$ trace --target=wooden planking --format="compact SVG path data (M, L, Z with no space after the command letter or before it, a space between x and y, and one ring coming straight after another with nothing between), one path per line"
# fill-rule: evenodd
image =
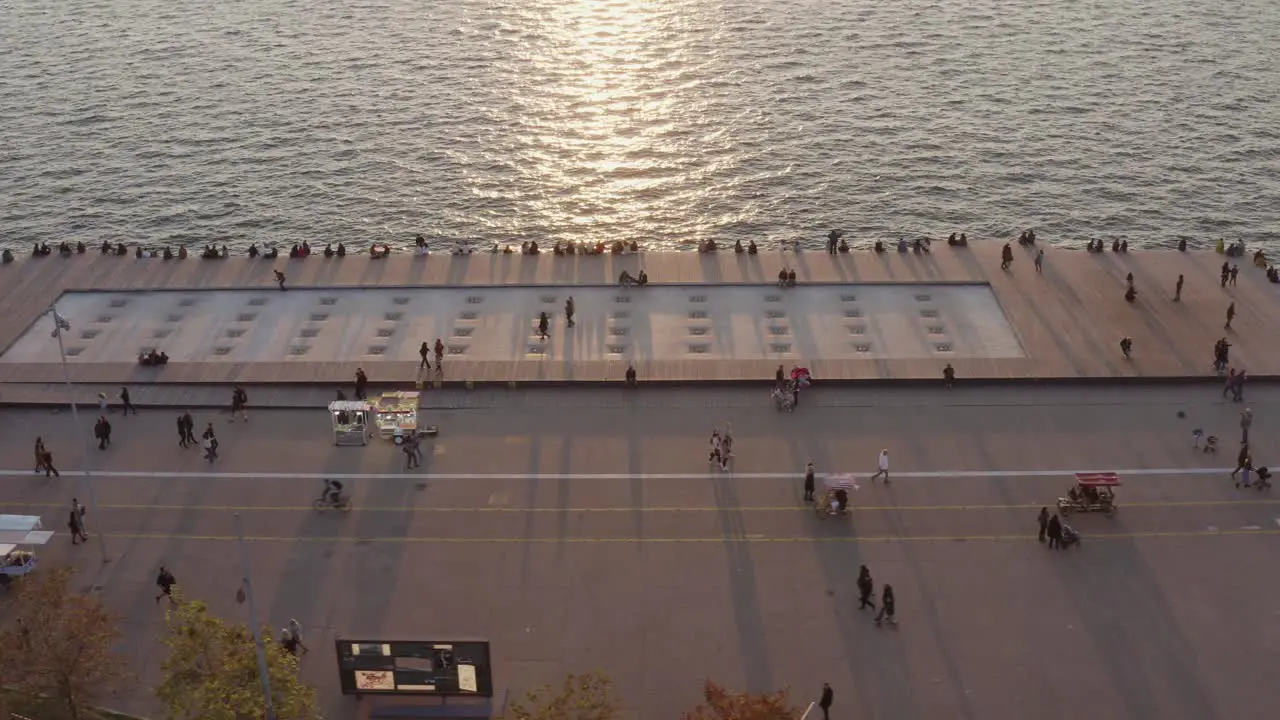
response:
M1243 258L1237 287L1222 289L1216 277L1224 257L1211 253L1148 252L1116 255L1047 248L1044 274L1033 273L1031 251L1016 247L1012 270L999 270L1000 244L982 242L964 250L937 246L931 255L862 252L837 255L771 252L758 255L667 253L594 257L491 255L370 258L247 259L167 261L95 255L25 259L0 269L0 299L8 310L0 319L0 347L7 347L65 290L272 289L272 269L283 268L292 287L546 285L612 284L624 269L634 274L644 267L654 283L772 283L781 266L795 268L800 282L903 283L989 283L1023 345L1026 359L991 360L962 358L797 360L783 364L808 364L818 377L853 379L936 378L949 360L960 377L1025 378L1168 377L1206 374L1214 341L1225 334L1233 341L1232 362L1256 375L1280 375L1280 335L1268 330L1277 326L1280 287L1267 283L1261 271ZM114 364L72 365L76 382L247 383L347 383L359 362L315 363L284 361L252 364L180 363L159 370ZM472 379L479 382L617 381L627 366L621 361L563 361L552 358L498 362L448 361L446 380ZM641 378L652 380L732 380L772 378L773 360L688 360L641 361L636 368ZM58 382L62 369L45 365L0 364L0 381ZM416 376L416 363L365 363L388 381L409 382ZM1133 272L1140 297L1133 305L1122 300L1127 272ZM1226 305L1235 299L1238 313L1231 333L1222 329ZM1134 359L1126 361L1120 356L1119 339L1126 334L1134 339ZM1169 301L1179 273L1186 277L1182 303Z

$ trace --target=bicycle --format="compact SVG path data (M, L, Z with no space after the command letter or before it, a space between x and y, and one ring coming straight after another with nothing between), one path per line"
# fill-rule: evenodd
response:
M352 510L352 504L349 498L341 495L335 502L327 493L313 501L313 509L319 512L324 512L332 509L346 512Z

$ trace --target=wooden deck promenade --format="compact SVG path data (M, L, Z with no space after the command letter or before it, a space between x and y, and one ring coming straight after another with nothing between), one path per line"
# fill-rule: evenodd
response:
M1024 359L949 359L944 352L929 359L812 359L805 362L820 380L935 380L950 361L961 378L1010 379L1180 378L1209 375L1213 342L1224 335L1233 343L1232 363L1257 377L1280 376L1280 285L1270 284L1248 257L1231 259L1240 266L1238 285L1221 288L1218 276L1224 257L1211 252L1156 251L1101 255L1047 247L1043 274L1033 271L1033 251L1016 247L1012 270L1000 270L1000 244L982 242L963 249L938 245L927 255L857 252L832 256L816 252L757 255L669 253L611 256L431 255L427 257L397 256L376 260L360 254L344 258L175 260L90 255L22 259L0 268L0 348L8 348L65 290L113 291L271 288L273 269L282 268L293 288L543 285L549 286L608 285L624 271L646 270L654 284L772 283L783 264L795 269L800 283L988 283L1023 346ZM411 382L416 376L416 362L309 362L283 359L276 363L173 363L161 369L109 363L71 363L74 381L90 383L347 383L361 364L374 382ZM508 383L621 381L627 363L619 361L571 361L552 358L499 362L451 362L445 382ZM643 361L636 366L641 381L734 381L772 378L776 364L771 360L690 360ZM44 364L0 363L0 383L48 383L62 380L61 368ZM1139 294L1136 303L1124 302L1125 275L1132 271ZM1134 358L1124 360L1117 345L1125 334L1134 340ZM1178 274L1186 278L1181 303L1171 301ZM1224 330L1226 307L1234 301L1237 313L1231 330Z

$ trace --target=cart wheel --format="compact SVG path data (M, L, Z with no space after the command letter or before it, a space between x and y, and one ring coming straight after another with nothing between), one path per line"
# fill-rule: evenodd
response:
M352 503L349 498L343 497L340 501L338 505L336 506L338 510L345 512L349 512L352 508Z
M332 505L324 499L317 499L313 501L313 509L317 511L323 512L329 508Z
M396 445L402 445L404 442L404 438L398 434L393 437L393 443Z
M1118 508L1113 505L1106 507L1105 514L1109 517L1114 516Z

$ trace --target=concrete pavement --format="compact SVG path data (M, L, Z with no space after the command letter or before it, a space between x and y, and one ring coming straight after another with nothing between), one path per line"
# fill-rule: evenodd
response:
M37 512L58 530L72 495L87 500L77 469L101 470L91 533L105 528L112 563L100 567L95 548L71 547L60 531L45 560L80 565L85 583L128 617L126 650L144 683L122 709L155 713L148 687L158 676L162 611L151 602L155 568L165 562L185 589L228 616L238 616L234 512L244 517L260 609L273 627L297 616L313 650L303 664L330 717L346 717L353 705L337 694L331 647L334 636L482 636L493 641L496 683L517 692L568 672L599 668L613 675L633 717L673 717L694 704L704 677L761 691L789 684L800 699L832 682L840 713L892 718L1151 717L1260 717L1271 711L1268 663L1280 627L1268 565L1280 540L1280 506L1269 494L1237 490L1215 469L1232 464L1238 405L1223 402L1212 389L1150 387L1131 391L975 390L862 393L815 390L795 414L779 415L748 391L490 393L483 403L429 413L443 434L428 444L421 472L405 473L403 455L387 443L344 449L327 444L327 415L315 410L252 410L250 423L230 423L223 413L197 412L197 431L213 420L223 455L213 467L176 445L175 410L146 409L140 417L114 417L115 444L103 453L70 436L67 416L37 409L0 411L0 499L6 512ZM1072 469L1154 470L1126 475L1117 516L1071 518L1086 540L1081 548L1052 556L1034 540L1036 511L1068 488ZM800 471L811 459L822 472L853 473L860 479L851 520L819 522L801 501ZM900 627L879 629L856 608L856 568L863 563L897 591ZM309 507L324 475L346 473L356 509L347 515L313 513ZM1265 387L1251 396L1258 458L1265 463L1280 401ZM712 473L706 463L707 435L729 421L735 438L734 473ZM31 439L42 434L66 475L60 481L29 475ZM1193 425L1223 436L1224 452L1215 458L1189 448ZM893 483L866 482L881 447L891 451Z

